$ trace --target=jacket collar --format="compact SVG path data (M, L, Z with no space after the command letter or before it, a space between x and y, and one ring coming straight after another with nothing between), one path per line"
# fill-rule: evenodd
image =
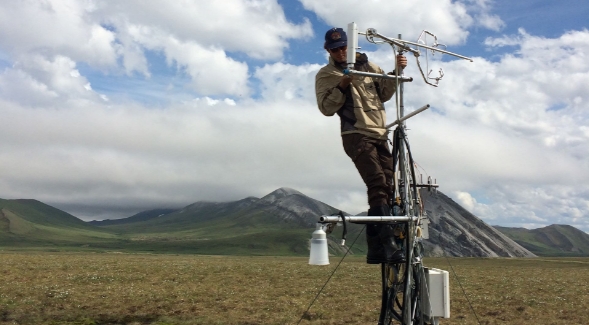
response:
M339 69L343 69L347 68L347 63L340 64L340 63L335 62L331 56L329 56L329 64Z

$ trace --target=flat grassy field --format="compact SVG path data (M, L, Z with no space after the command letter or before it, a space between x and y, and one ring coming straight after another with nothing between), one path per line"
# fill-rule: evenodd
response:
M297 324L305 311L340 259L331 258L332 265L321 267L307 265L307 259L298 257L246 257L102 253L0 252L0 324L66 324L70 325L117 324L183 325L192 324ZM481 324L586 324L589 320L589 258L486 259L452 258L451 263ZM310 310L299 324L377 324L380 299L379 266L365 264L362 257L347 257ZM441 324L479 324L454 276L451 272L451 319L442 320ZM426 266L450 270L448 259L425 259Z

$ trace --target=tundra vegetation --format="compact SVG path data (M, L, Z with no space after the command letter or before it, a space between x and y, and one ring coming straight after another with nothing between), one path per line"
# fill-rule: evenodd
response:
M380 281L379 266L365 264L362 257L347 257L308 313L304 313L340 259L332 257L331 266L308 266L306 257L253 257L108 253L38 252L1 251L0 256L0 324L58 324L77 325L108 324L149 325L228 324L296 324L302 316L301 324L376 324L380 303ZM451 271L450 262L464 290L466 297L457 282L456 276L451 272L451 318L442 320L441 324L478 324L466 298L470 300L481 324L584 324L589 318L589 258L531 258L527 259L505 258L486 259L476 258L426 258L425 265Z

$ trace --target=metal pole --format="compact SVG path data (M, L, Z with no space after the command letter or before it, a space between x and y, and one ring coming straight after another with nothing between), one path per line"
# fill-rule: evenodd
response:
M401 82L412 82L414 78L410 77L407 77L399 75L398 77L394 75L383 74L367 72L353 70L351 69L346 69L342 72L347 75L354 75L386 79L396 79Z
M408 119L429 108L431 106L428 104L424 106L415 111L410 113L399 120L393 122L387 125L386 126L387 129L391 128L391 127L396 125L400 123L401 122L403 122Z
M403 118L404 114L403 92L404 87L404 83L401 82L400 86L399 87L400 113L400 119ZM398 61L396 60L397 65L396 68L398 72L398 75L401 76L403 75L403 68L398 65ZM403 53L403 49L401 48L400 47L398 55L399 53L399 55ZM401 38L401 34L399 34L398 36L400 40Z
M358 224L369 223L383 223L398 222L417 221L417 217L407 216L345 216L345 221ZM321 216L318 223L336 223L341 220L341 216Z

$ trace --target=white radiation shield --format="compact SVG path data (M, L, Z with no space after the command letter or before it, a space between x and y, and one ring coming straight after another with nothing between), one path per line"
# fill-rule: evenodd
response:
M328 247L327 243L326 234L322 227L321 223L318 223L315 231L313 232L310 247L310 252L309 265L329 265Z

